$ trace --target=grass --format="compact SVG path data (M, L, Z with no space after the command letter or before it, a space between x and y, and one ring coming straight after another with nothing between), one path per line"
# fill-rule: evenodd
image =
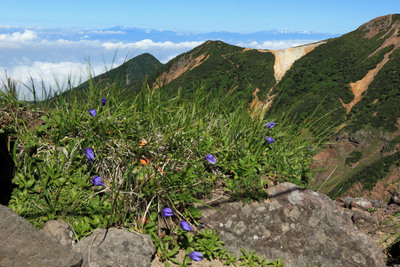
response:
M164 90L144 86L137 95L126 95L123 88L112 86L105 87L89 82L89 89L83 97L64 97L61 93L55 98L46 97L45 101L24 102L16 100L13 82L9 79L0 95L0 102L18 107L14 115L16 119L9 133L17 138L11 151L17 166L13 182L16 186L8 206L40 229L47 220L60 219L69 223L79 239L89 234L96 228L118 226L151 236L163 261L177 263L175 256L179 249L185 249L188 255L195 249L209 258L219 258L231 263L252 266L281 266L280 260L268 262L249 252L238 259L224 250L218 234L201 231L198 220L201 214L194 204L209 198L213 190L222 190L235 199L245 201L261 200L268 197L265 189L271 181L278 182L290 181L304 187L308 185L311 175L310 165L312 156L317 152L323 138L328 135L325 126L318 128L320 119L311 119L296 125L286 116L271 118L248 110L248 103L238 100L233 89L226 94L217 88L211 88L205 84L198 85L190 97L183 98L180 91L173 95ZM193 231L187 232L179 228L179 222L186 220L193 227ZM164 207L170 207L175 214L167 219L161 212ZM93 162L85 156L85 148L91 148L94 152ZM103 185L94 185L92 178L100 175ZM212 154L216 159L216 163L207 161L206 156ZM277 124L272 128L265 128L265 124L272 121ZM265 139L268 135L277 141L269 144ZM97 115L93 116L88 112L95 108ZM28 111L34 114L30 117L24 116ZM106 98L106 104L102 105L101 98ZM30 129L39 120L37 128ZM190 260L187 256L182 264Z

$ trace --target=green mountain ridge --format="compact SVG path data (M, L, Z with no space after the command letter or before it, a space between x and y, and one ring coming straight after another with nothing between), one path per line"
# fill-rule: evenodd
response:
M120 86L118 85L127 86L133 86L141 83L150 74L155 73L153 72L163 65L152 55L148 53L145 53L128 60L121 65L117 67L91 78L78 86L77 87L67 91L63 94L71 96L70 95L78 94L82 91L87 90L90 85L96 84L104 86ZM124 84L114 84L117 83L122 83Z
M269 52L261 52L257 50L247 49L240 47L227 44L220 41L208 41L198 47L173 59L161 68L152 76L150 76L149 82L160 84L166 89L175 91L180 87L183 93L191 94L194 87L193 84L199 83L203 83L226 92L235 87L238 93L236 97L248 99L251 102L253 92L255 88L259 88L265 97L271 85L275 84L274 72L273 70L274 58L273 54Z

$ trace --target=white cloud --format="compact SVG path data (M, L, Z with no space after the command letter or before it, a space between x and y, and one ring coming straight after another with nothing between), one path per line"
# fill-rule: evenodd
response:
M92 31L91 33L98 34L104 34L102 35L111 34L125 34L127 33L123 31L119 31L103 30L94 30L96 31Z
M168 57L160 61L161 63L165 64L171 60L178 56L178 54L174 54L172 55L171 55Z
M165 49L180 49L185 48L190 49L200 45L204 42L203 41L181 42L173 42L169 41L161 42L155 42L149 39L145 39L137 42L126 43L120 42L115 43L111 42L106 42L102 44L103 47L108 50L125 49L143 49L141 50L158 48Z
M34 40L38 38L38 35L33 31L29 30L25 30L24 33L16 32L12 33L0 34L0 48L7 47L14 47L20 45L18 44L23 44Z
M260 43L255 41L248 43L242 42L240 42L236 45L243 47L257 49L263 49L276 50L289 48L307 44L312 43L318 41L316 40L278 40L274 41L268 41L260 42Z
M64 90L68 89L69 83L73 86L79 85L82 82L87 80L90 76L94 76L104 72L106 68L103 64L90 65L86 63L74 62L58 62L54 63L50 62L35 61L30 64L18 65L11 68L0 67L0 69L6 69L7 76L12 78L19 86L19 95L20 99L32 99L32 80L38 92L39 99L42 95L42 89L46 90L47 93L52 92L64 91ZM6 76L0 77L3 82ZM42 88L42 82L46 88Z
M45 45L51 47L57 46L66 48L71 47L81 47L79 48L88 47L101 47L101 42L97 40L77 40L79 41L68 40L60 38L61 39L53 40L41 40L40 44Z

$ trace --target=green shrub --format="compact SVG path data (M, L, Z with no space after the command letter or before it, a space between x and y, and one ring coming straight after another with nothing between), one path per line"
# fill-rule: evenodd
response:
M351 165L357 162L362 158L363 154L363 153L359 151L353 150L346 159L345 162L347 165Z

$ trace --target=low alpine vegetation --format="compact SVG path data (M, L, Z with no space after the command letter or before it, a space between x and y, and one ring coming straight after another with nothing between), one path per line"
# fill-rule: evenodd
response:
M287 117L267 118L255 111L249 112L248 103L232 99L232 90L225 94L216 88L211 90L203 84L198 87L192 97L184 98L179 93L171 96L160 88L156 89L146 86L136 95L127 97L120 88L91 85L85 97L63 97L62 93L56 98L37 103L19 102L12 98L2 96L0 102L18 106L12 127L8 127L8 134L18 137L11 149L16 166L13 182L16 186L8 206L40 229L47 220L60 219L69 223L79 239L99 227L119 226L137 232L150 234L163 261L184 264L188 261L217 258L224 259L227 264L245 263L249 266L281 266L281 262L268 262L251 253L243 252L243 256L238 259L223 249L223 243L214 231L202 229L198 221L202 213L193 205L209 198L214 190L221 190L232 197L245 201L259 200L267 197L265 189L272 183L289 181L305 187L311 178L310 162L326 132L316 130L317 119L305 121L300 125L293 125ZM32 121L18 113L24 110L37 110L38 126L31 132ZM186 251L185 263L178 262L175 256L181 248Z

